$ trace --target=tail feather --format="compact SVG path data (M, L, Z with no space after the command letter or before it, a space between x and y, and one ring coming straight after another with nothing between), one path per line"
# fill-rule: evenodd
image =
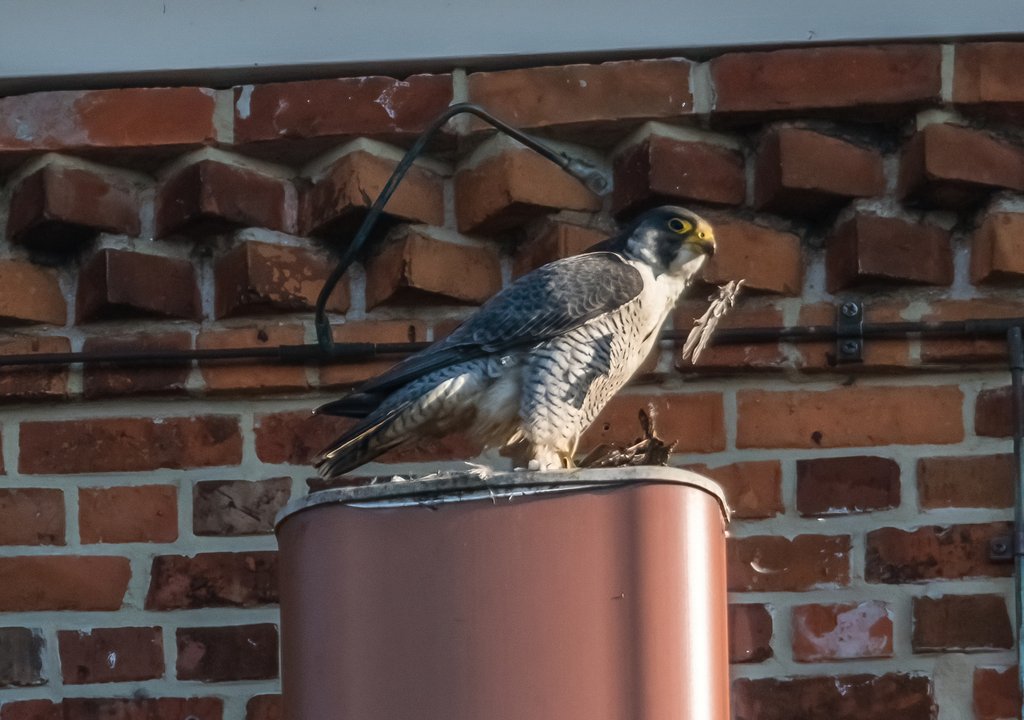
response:
M358 424L340 437L314 459L314 465L318 473L326 479L335 478L370 461L379 455L399 445L405 438L398 436L388 439L381 437L392 425L398 415L407 408L410 403L405 403L376 418L372 417Z

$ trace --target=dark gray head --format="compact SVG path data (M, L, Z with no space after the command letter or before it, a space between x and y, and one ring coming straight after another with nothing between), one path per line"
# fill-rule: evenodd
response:
M716 248L713 230L708 222L693 212L677 206L661 206L648 211L639 216L619 237L623 254L648 264L656 274L675 271L694 260L712 255Z

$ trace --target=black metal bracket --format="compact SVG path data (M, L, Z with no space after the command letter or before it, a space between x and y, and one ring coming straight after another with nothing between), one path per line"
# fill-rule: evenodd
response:
M1012 562L1015 556L1013 542L1011 536L1003 535L990 538L988 556L989 561L995 563Z
M864 341L864 309L862 303L854 301L846 301L841 304L836 315L836 363L857 363L862 362L862 357Z

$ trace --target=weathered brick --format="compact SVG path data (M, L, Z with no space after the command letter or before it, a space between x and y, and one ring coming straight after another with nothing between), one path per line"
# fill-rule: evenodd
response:
M745 289L785 295L799 295L802 289L803 263L800 240L797 235L762 227L749 222L722 217L712 221L717 245L715 254L707 263L703 272L704 280L717 286L731 280L745 279Z
M0 374L0 400L18 400L59 399L68 397L68 380L69 372L66 366L56 365L52 366L6 366ZM68 338L55 336L10 336L0 341L0 355L26 355L71 352L70 342Z
M239 144L293 138L332 138L354 136L412 136L420 134L448 105L453 97L451 76L443 75L415 75L402 80L378 76L315 80L235 86L234 140Z
M382 250L366 262L366 308L373 308L385 302L389 304L456 303L481 304L501 289L501 272L497 251L491 247L443 241L413 229L409 229L390 239Z
M284 713L281 695L259 695L250 698L246 706L246 720L284 720Z
M243 241L218 260L215 266L215 314L217 318L246 314L261 314L271 312L309 311L314 308L319 294L331 270L331 264L326 257L303 248L276 245L252 240ZM327 304L327 310L335 312L346 312L349 307L349 292L347 275L338 284Z
M971 279L974 284L1018 280L1024 276L1024 213L1009 213L1001 212L987 215L981 226L974 234L971 241Z
M27 262L14 260L0 260L0 324L44 323L55 325L64 325L67 320L67 309L65 300L55 271L39 267Z
M727 543L728 589L735 592L752 591L777 592L802 591L819 588L849 585L851 540L849 536L799 535L791 539L777 536L731 537Z
M739 679L733 682L732 703L734 720L871 720L891 720L894 716L906 720L933 720L938 710L932 695L931 681L929 677L891 673L879 676L863 674L814 677Z
M656 435L669 444L676 443L674 452L713 452L725 449L724 411L722 395L718 393L685 393L638 394L617 394L606 406L580 440L579 446L581 455L602 444L631 445L642 436L639 414L641 409L654 417Z
M112 249L101 249L83 265L79 275L76 308L77 322L137 316L167 317L198 320L202 313L195 268L190 261L136 252Z
M201 416L161 419L139 418L111 418L22 422L20 430L21 448L19 466L21 473L46 474L124 472L171 468L176 469L238 464L241 460L242 442L237 418L230 416Z
M121 363L102 364L92 363L86 365L83 371L83 395L88 398L128 395L185 393L191 363L187 361L176 362L146 363L136 365ZM159 334L141 333L98 336L87 337L83 345L83 351L89 353L113 353L183 351L192 350L192 338L189 332L168 332Z
M782 447L844 447L899 444L959 443L964 437L961 407L964 395L958 386L941 386L846 387L825 391L783 391L741 390L738 395L737 447L777 448ZM857 417L857 423L850 423L850 417Z
M1017 668L975 668L973 679L973 703L976 720L1003 720L1016 717L1020 711L1021 701Z
M991 562L988 557L989 542L993 537L1010 534L1009 523L998 523L941 526L928 526L910 530L888 527L870 531L867 535L865 579L869 582L890 584L920 582L938 578L1005 577L1012 575L1012 566Z
M228 536L273 533L275 515L289 500L291 492L291 479L286 477L257 481L204 481L196 483L193 490L193 531L198 536Z
M157 238L177 233L222 232L226 229L239 226L261 227L286 232L295 230L295 202L288 203L288 181L255 170L211 159L203 159L179 170L163 182L157 190L155 201L155 221Z
M781 492L781 464L775 460L736 463L712 468L702 465L689 466L689 469L712 478L725 492L728 504L734 519L764 519L776 516L784 510Z
M58 489L26 488L22 489L0 489L0 545L65 545L65 511L63 491Z
M9 701L0 706L0 720L64 720L61 704L46 700L28 700L26 701Z
M455 206L458 229L464 233L491 234L521 225L528 221L560 209L595 211L600 209L600 199L577 180L550 161L529 149L509 149L484 159L476 166L458 171L455 176Z
M694 201L722 205L742 205L745 199L746 185L743 155L738 151L710 143L677 140L657 135L652 135L618 155L614 164L614 187L612 201L613 212L619 216L636 213L643 209L666 203L676 204Z
M172 542L178 538L177 517L177 488L173 485L138 485L106 488L80 488L79 493L79 521L81 540L84 544L101 543L159 542Z
M913 628L912 646L915 653L933 652L982 650L999 648L1008 649L1014 646L1014 636L1004 598L1000 595L944 595L940 597L913 597Z
M64 555L60 556L28 556L0 557L0 612L17 612L72 610L120 610L131 574L129 561L125 557Z
M208 682L272 679L278 677L278 628L272 624L254 624L226 627L208 627L178 628L176 634L178 654L176 672L178 680L196 680Z
M711 61L711 73L715 94L713 116L746 119L785 115L828 112L856 108L859 120L897 116L908 109L936 103L940 93L940 48L936 46L889 45L856 47L828 47L725 54Z
M1005 387L982 390L978 395L976 403L974 421L976 434L981 436L996 437L1010 437L1013 433L1012 387Z
M176 698L139 698L135 699L115 698L106 699L80 698L64 699L63 704L63 720L189 720L223 720L223 699L212 697Z
M979 42L956 45L953 84L953 101L961 110L1003 120L1018 120L1024 117L1024 94L1019 83L1019 69L1024 61L1024 45L1018 42Z
M47 680L43 675L42 666L42 655L45 643L41 634L37 631L22 627L1 627L0 632L0 688L11 687L26 687L46 684Z
M513 258L512 277L517 278L543 265L558 259L580 254L608 237L607 233L595 228L585 227L564 222L543 221L527 231L525 239L516 246Z
M731 663L760 663L774 655L771 645L773 626L771 614L765 605L757 604L730 604L728 610L729 634L729 658Z
M878 657L891 657L893 653L893 613L885 602L867 600L858 603L797 605L792 609L793 657L798 662L817 662Z
M897 462L888 458L865 456L797 460L797 509L803 516L819 516L865 512L895 508L900 504L900 470Z
M921 363L968 364L987 362L1005 362L1007 357L1006 341L1004 336L973 337L921 339L920 353ZM1000 299L996 298L973 298L968 300L936 300L930 303L930 311L923 314L920 320L927 322L959 321L994 318L1016 318L1024 315L1024 302L1015 298Z
M686 340L680 339L675 342L675 368L683 373L706 372L713 373L740 368L744 370L770 370L793 367L793 363L789 354L777 343L768 342L751 344L712 344L703 351L696 363L682 355ZM784 327L782 311L773 305L760 304L759 299L745 298L721 319L719 328ZM710 306L707 300L685 300L677 304L673 317L673 327L678 331L691 331L697 319L701 318Z
M932 509L952 507L1008 508L1012 506L1014 495L1014 467L1013 456L1009 454L996 455L922 458L917 461L917 478L919 502L922 509Z
M885 191L882 156L877 150L865 148L812 130L795 127L781 127L769 131L762 139L757 150L754 185L754 205L757 209L787 215L815 218L824 217L838 210L852 199L879 196Z
M309 385L304 365L286 364L273 360L261 362L256 360L212 360L199 362L199 366L208 392L248 391L252 392L299 391L308 389ZM304 328L299 325L280 325L264 324L252 327L211 329L200 332L196 340L197 349L207 350L231 348L256 348L303 344L305 335Z
M167 610L221 607L254 607L278 603L278 557L276 552L232 552L201 553L191 557L176 555L157 556L153 560L150 585L145 604L146 610Z
M118 627L87 630L60 630L57 634L63 682L70 685L159 679L163 677L164 669L163 643L161 629L157 627Z
M426 329L423 322L416 320L377 320L347 322L332 327L332 334L336 343L393 343L424 342L426 335ZM379 357L359 362L345 362L329 365L322 365L319 370L320 387L343 386L351 386L383 373L402 358L402 354L383 354Z

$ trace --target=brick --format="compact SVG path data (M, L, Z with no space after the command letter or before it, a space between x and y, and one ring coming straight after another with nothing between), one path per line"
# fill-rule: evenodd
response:
M355 321L333 326L332 335L336 343L401 343L424 342L426 335L426 327L422 321L414 320L375 320L373 321ZM345 362L329 365L322 365L319 370L320 387L344 386L349 387L383 373L402 358L402 354L383 354L378 357L359 362Z
M242 442L237 418L230 416L201 416L161 419L139 418L112 418L22 422L20 430L21 448L19 466L21 472L31 474L100 473L143 471L164 468L178 469L238 464L241 460Z
M603 444L612 444L622 446L633 445L642 434L638 413L642 410L653 416L656 435L668 444L676 443L673 452L715 452L725 449L724 411L722 396L718 393L699 393L685 394L677 393L643 394L618 394L609 402L580 440L579 446L581 455L586 455L589 450Z
M939 228L896 219L864 214L859 214L838 227L827 240L826 255L827 289L832 293L855 286L878 283L897 284L917 284L949 286L953 279L953 264L950 234Z
M646 120L685 117L693 112L692 96L689 89L691 62L680 59L611 62L596 64L578 64L473 73L468 76L469 100L480 104L498 117L519 128L562 127L610 127L633 124ZM475 128L485 127L481 121L475 121Z
M214 91L206 88L180 87L176 88L136 88L44 92L0 98L0 152L200 145L215 139L214 120Z
M885 190L883 159L880 152L811 130L797 127L783 127L770 130L762 139L757 149L754 184L754 207L758 210L801 217L822 218L837 211L852 199L881 196Z
M67 306L55 271L45 268L41 268L27 262L14 260L0 260L0 324L23 324L44 323L54 325L64 325L67 320Z
M66 555L61 556L28 556L0 557L0 612L17 612L76 610L87 611L100 610L120 610L131 574L128 558L112 556L88 556Z
M178 538L177 517L177 488L173 485L140 485L105 488L80 488L79 493L79 521L81 540L84 544L103 543L159 542L173 542Z
M973 364L983 362L1006 362L1007 352L1005 336L976 337L921 339L920 355L922 363L961 364ZM1024 302L1016 299L973 298L969 300L936 300L930 303L931 310L921 316L921 321L930 322L958 321L993 318L1017 318L1024 314Z
M178 680L194 680L209 682L273 679L278 677L278 628L272 624L254 624L228 627L211 627L179 628L176 633L178 655L176 671Z
M904 338L894 339L873 339L862 346L862 362L857 366L866 369L901 369L912 365L909 342ZM806 370L830 370L836 367L836 343L832 341L802 342L795 345L793 350L799 354L798 366ZM863 308L866 323L902 322L906 303L902 301L890 302L873 298L871 302L865 304ZM836 326L837 305L830 303L811 303L800 306L798 325L821 325Z
M29 700L27 701L9 701L0 706L0 720L64 720L61 704L46 700Z
M819 588L848 586L850 577L850 557L851 541L849 536L799 535L791 539L777 536L731 537L727 543L728 590L735 592L779 592L802 591Z
M295 230L295 200L289 201L288 182L260 171L210 159L203 159L179 170L163 182L157 190L155 201L155 215L156 237L165 237L174 234L215 233L236 227L260 227L286 232Z
M991 562L988 557L989 542L993 537L1010 534L1009 523L996 522L985 524L966 524L942 526L927 526L909 530L888 527L870 531L867 535L865 578L868 582L889 584L922 582L939 578L1006 577L1012 575L1012 567Z
M781 464L775 460L736 463L712 468L702 465L689 466L689 469L710 477L724 490L733 519L765 519L776 516L784 511L784 507L781 494Z
M550 161L529 149L509 149L485 159L475 166L458 171L454 178L457 227L461 232L487 235L506 230L561 209L595 212L601 208L600 199L577 180Z
M885 602L867 600L857 603L797 605L792 609L793 657L796 662L828 662L840 660L885 657L893 656L893 613Z
M307 312L315 308L317 298L332 268L327 258L304 248L276 245L250 240L244 240L218 260L215 266L215 316L221 318L246 314L260 314L278 312ZM328 311L343 313L349 309L349 292L347 275L338 284L327 304Z
M728 610L729 634L729 658L731 663L759 663L773 656L771 645L773 626L771 614L766 606L759 604L730 604Z
M994 190L1005 189L1024 190L1024 150L983 131L945 124L932 124L917 132L906 145L902 152L897 192L900 198L921 206L960 210L981 204Z
M257 481L202 481L195 484L193 491L193 532L200 536L232 536L273 533L275 514L285 506L291 496L291 479L286 477Z
M69 371L66 366L6 366L0 374L0 400L20 400L63 399L69 395L68 382ZM56 336L8 336L8 338L0 340L0 355L26 355L71 352L69 338Z
M900 470L897 462L888 458L865 456L797 460L797 509L802 516L826 516L891 509L900 506Z
M36 686L46 684L47 680L42 674L42 654L44 650L44 640L40 632L21 627L1 627L0 632L0 688Z
M273 360L262 362L254 360L212 360L199 362L199 366L208 391L213 393L243 391L262 393L280 391L301 391L309 388L305 366L297 364L287 364ZM196 340L197 349L207 350L231 348L270 348L282 345L301 345L305 339L305 331L301 325L280 325L265 324L251 327L214 329L201 331Z
M681 351L685 345L685 339L675 341L675 368L682 373L713 373L740 368L744 370L773 370L793 367L792 359L779 343L770 342L751 344L710 344L694 364L690 358L684 358ZM719 327L736 329L758 327L784 327L781 310L773 305L760 304L756 298L745 298L722 318ZM705 300L685 300L677 304L673 317L673 327L678 331L692 331L695 321L703 316L710 304Z
M344 155L333 163L320 177L300 194L300 231L304 234L314 234L330 238L351 237L393 173L398 163L388 158L376 156L366 151L358 150ZM379 223L407 221L439 226L444 225L444 192L443 179L435 173L414 164L407 172L384 208L385 212Z
M878 676L865 674L791 678L739 679L732 683L733 717L737 720L871 720L889 720L895 716L905 720L932 720L939 710L933 699L931 681L929 677L891 673Z
M491 247L443 241L414 230L408 230L389 239L386 246L366 262L366 303L369 310L382 304L417 305L424 303L457 303L480 304L501 290L501 271L497 251Z
M70 685L161 679L164 673L164 662L162 634L160 627L118 627L87 630L60 630L57 634L63 683Z
M580 254L608 237L607 233L597 229L564 222L543 221L527 231L525 240L516 246L513 258L512 277L517 278L539 267L555 260Z
M283 720L284 714L282 700L280 695L259 695L250 698L246 706L246 720Z
M712 284L719 285L731 280L745 279L745 292L750 290L783 295L799 295L802 288L803 266L800 238L794 234L771 229L736 219L719 218L712 221L717 245L716 253L707 263L703 271L704 280Z
M195 269L190 261L116 249L102 249L95 253L83 266L79 274L76 308L77 323L126 317L164 317L197 320L202 316L201 304Z
M981 226L973 235L971 241L971 280L974 284L1018 280L1024 276L1024 240L1021 239L1024 232L1024 213L993 213L986 216Z
M612 207L616 215L622 216L662 204L678 204L693 201L719 205L742 205L745 199L746 185L743 155L738 151L708 143L676 140L658 135L652 135L618 155L614 163L614 183Z
M200 553L192 557L168 555L154 557L151 574L151 580L145 603L146 610L168 610L225 607L256 607L278 603L278 558L276 552L256 551L235 553L227 552Z
M882 387L852 386L826 391L783 391L741 390L738 394L737 448L846 447L903 444L947 444L960 442L964 437L962 414L963 393L957 386L890 386ZM857 417L857 423L849 423L851 417Z
M11 489L0 489L0 545L65 545L65 515L64 496L62 490L37 488Z
M1017 667L1004 668L975 668L973 676L973 703L976 720L1003 720L1018 716L1021 704Z
M797 114L818 114L856 108L861 119L877 119L897 117L911 108L938 103L941 86L940 69L941 55L939 46L888 45L857 47L827 47L756 52L728 53L711 61L711 77L714 84L715 100L713 116L747 120Z
M452 99L452 76L443 75L415 75L402 80L378 76L331 79L235 86L234 139L237 144L283 139L308 138L334 138L356 136L413 136L421 134L433 120L445 110Z
M1005 387L982 390L978 395L975 408L975 433L980 436L997 437L1011 437L1013 432L1012 387Z
M189 361L146 363L136 365L121 363L87 364L83 371L83 395L88 398L129 395L170 394L181 394L186 391L191 365ZM139 333L111 336L94 336L86 338L83 345L83 351L89 353L114 353L183 351L192 350L192 338L189 332L166 332L162 333Z
M912 645L914 653L978 651L993 649L1011 649L1014 645L1014 634L1010 621L1005 599L1000 595L944 595L940 597L913 597L913 628Z
M995 119L1008 120L1020 120L1024 107L1024 95L1018 83L1019 68L1024 60L1024 45L1018 42L981 42L958 44L955 50L953 89L953 101L960 110L984 115Z
M83 698L72 698L63 700L63 720L69 720L144 720L223 720L223 699L211 697L193 698L138 698L134 699L118 698L103 699Z
M933 509L953 507L974 508L1007 508L1012 506L1014 495L1014 465L1013 456L1008 454L977 456L920 458L917 463L917 478L919 502L922 509Z

